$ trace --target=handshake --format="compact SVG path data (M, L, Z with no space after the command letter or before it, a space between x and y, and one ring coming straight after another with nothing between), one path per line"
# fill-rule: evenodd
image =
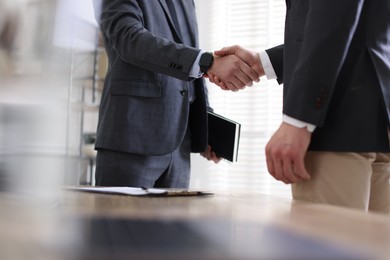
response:
M262 66L259 54L243 48L240 46L236 45L234 46L226 47L214 52L214 62L207 72L204 76L212 82L220 87L224 90L238 91L243 89L247 86L252 86L254 82L259 82L261 76L266 75Z

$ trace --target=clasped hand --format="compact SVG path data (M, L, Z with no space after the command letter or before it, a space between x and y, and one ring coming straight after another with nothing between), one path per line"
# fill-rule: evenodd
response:
M209 78L210 82L214 83L224 90L238 91L243 89L247 86L252 86L254 82L260 82L260 77L264 75L264 70L260 60L259 53L256 53L237 45L234 46L226 47L214 52L214 63L205 76Z

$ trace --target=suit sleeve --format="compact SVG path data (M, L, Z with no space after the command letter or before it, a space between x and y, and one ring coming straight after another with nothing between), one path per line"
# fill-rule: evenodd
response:
M303 27L302 35L296 35L294 24L298 20L290 20L287 16L286 23L286 33L285 52L289 51L286 48L288 39L292 45L302 40L300 51L297 55L297 62L294 64L293 69L290 73L291 77L285 85L284 106L284 113L289 116L310 123L320 126L323 125L329 105L341 68L346 57L353 37L357 27L360 17L364 0L312 0L307 11L308 12Z
M104 34L110 45L121 59L125 62L139 67L148 70L164 74L184 80L190 80L189 74L192 66L200 50L180 44L166 38L159 37L147 30L144 25L145 23L143 11L138 1L132 0L103 0L101 10L97 15L102 33ZM161 17L155 17L157 23L161 21ZM156 5L157 1L153 3L149 3ZM147 5L145 2L141 4Z
M271 62L273 68L276 74L278 83L281 84L283 83L283 61L284 45L280 45L266 50L267 53Z

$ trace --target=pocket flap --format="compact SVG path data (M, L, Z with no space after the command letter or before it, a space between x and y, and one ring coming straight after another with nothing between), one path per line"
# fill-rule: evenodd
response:
M127 95L131 96L152 97L161 97L162 92L161 87L161 83L157 82L152 82L130 81L113 81L112 84L110 92L113 95Z

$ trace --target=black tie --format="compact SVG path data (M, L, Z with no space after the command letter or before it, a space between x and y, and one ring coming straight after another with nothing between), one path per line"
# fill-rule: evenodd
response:
M175 28L181 38L181 33L179 24L175 7L173 1L174 0L166 0L167 5L169 9L171 15Z

